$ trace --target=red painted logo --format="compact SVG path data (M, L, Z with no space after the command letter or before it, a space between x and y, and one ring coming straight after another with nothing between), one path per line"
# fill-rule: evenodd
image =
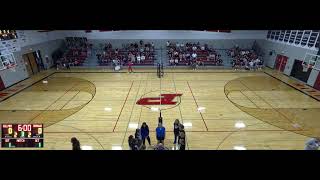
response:
M176 97L179 97L183 95L181 94L161 94L160 97L148 97L139 99L136 104L145 106L150 105L176 105L177 102L173 101Z

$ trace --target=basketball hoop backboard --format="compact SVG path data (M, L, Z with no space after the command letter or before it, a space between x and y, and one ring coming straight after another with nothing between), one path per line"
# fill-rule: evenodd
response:
M304 68L304 72L306 67L307 70L306 71L310 68L315 69L319 71L320 71L320 56L315 54L306 53L304 58L302 64Z

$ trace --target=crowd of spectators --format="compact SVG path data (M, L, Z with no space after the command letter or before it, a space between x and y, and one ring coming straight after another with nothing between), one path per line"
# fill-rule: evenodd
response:
M66 50L63 55L57 62L57 68L60 66L68 68L71 66L81 66L87 57L91 55L91 49L92 45L88 44L87 38L79 37L67 37L66 40Z
M261 69L263 65L263 62L253 50L246 49L242 49L238 47L234 47L227 51L228 57L229 55L232 59L233 57L231 64L232 62L232 67L237 70L238 69L243 69L250 70Z
M122 65L120 66L126 65L131 61L132 63L140 65L153 65L155 60L155 51L154 44L152 43L144 43L142 40L139 42L123 44L121 48L114 48L111 43L107 43L105 44L102 52L96 54L99 64L104 66L112 64L115 65Z
M198 43L190 43L192 42L184 43L178 43L180 42L173 43L169 41L167 41L167 52L169 59L169 65L172 66L184 65L185 66L192 66L211 65L218 66L223 65L223 62L221 58L221 55L217 53L217 52L214 48L210 47L206 44L201 45L198 41Z

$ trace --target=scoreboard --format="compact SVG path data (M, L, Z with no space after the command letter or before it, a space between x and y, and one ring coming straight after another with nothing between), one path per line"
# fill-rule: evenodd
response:
M41 148L45 145L43 145L44 140L43 131L43 124L2 124L1 127L2 132L1 141L1 147L4 148L13 148L18 147L16 148L22 147L37 148Z

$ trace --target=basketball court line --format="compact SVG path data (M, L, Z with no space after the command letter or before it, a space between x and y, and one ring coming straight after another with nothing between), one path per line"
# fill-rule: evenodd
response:
M0 100L0 103L6 100L11 97L12 97L17 94L26 89L43 80L49 77L54 74L56 73L54 72L41 79L30 84L23 88L18 90L17 92L10 94L5 98ZM30 79L31 78L27 78L14 84L10 86L3 90L1 91L5 91L9 88L17 84L26 80Z
M291 132L302 136L309 137L307 136L299 133L296 131L304 131L302 130L285 130L282 128L276 125L269 123L271 122L261 120L261 119L255 116L249 114L243 111L245 113L248 115L252 116L253 117L258 120L260 120L260 121L270 125L273 126L274 126L283 130L284 131ZM233 103L232 99L231 101L230 98L228 96L226 96L229 101ZM224 93L226 90L224 86L224 88Z
M199 108L199 107L193 93L189 84L187 80L187 82L188 86L191 93L196 104L197 108ZM201 116L207 131L208 131L208 128L205 121L201 112L199 112Z
M218 145L216 149L217 150L219 150L220 146L232 135L237 132L241 132L244 130L239 129L239 130L231 132L223 138L219 144ZM248 125L247 127L256 125L265 123L263 122L258 122L260 123L251 124L253 125Z
M148 83L148 79L149 75L148 73L146 80L145 79L146 83L143 94L147 93L146 92L146 90L148 86L147 87ZM141 106L139 117L138 126L140 124L141 117L143 106ZM138 127L138 128L139 128L140 127Z
M287 120L291 123L294 124L287 116L280 112L269 103L262 98L247 86L240 80L239 81L240 83L245 86L248 90L252 92L263 101L267 104L275 111L281 115ZM260 109L261 108L257 107L258 108ZM250 98L249 100L251 101Z
M56 124L56 125L66 127L70 127L79 131L87 135L97 142L101 147L103 151L104 150L104 146L100 143L100 141L90 134L90 133L82 131L81 129L71 126L65 125Z
M29 121L29 124L36 118L40 116L42 114L54 104L59 100L66 94L74 87L76 86L74 85L69 89L61 96L52 103L46 108L43 110L41 111L44 111L40 113Z
M79 90L75 95L66 102L60 109L61 110L63 110L64 107L76 97L74 96L77 96L80 92Z
M191 150L189 148L188 140L186 132L188 132L187 130L185 133L185 137L186 147L189 149L187 150ZM176 94L178 94L175 82L175 78L173 73L172 78ZM178 106L181 119L182 125L183 123L183 118L181 110L180 103ZM181 99L180 100L181 102Z
M261 108L259 107L249 98L240 90L240 92L245 98L246 96L246 99L250 101L250 102L256 106L256 108Z
M127 101L127 99L131 91L134 81L132 81L131 85L125 100L121 109L118 117L115 125L113 129L113 133L116 127L122 112L125 105Z
M129 118L129 120L127 124L125 133L124 134L123 140L121 146L123 147L125 139L127 136L129 125L131 121L132 116L134 107L135 107L138 95L140 91L141 85L141 81L142 83L141 77L140 79L139 86L136 94L135 99L133 102L133 104Z
M121 132L113 132L109 131L111 132L45 132L48 133L53 133L51 134L56 133L126 133L129 131ZM286 130L282 130L282 129L280 130L242 130L242 132L251 131L258 131L256 132L260 131L261 132L266 131L270 131L283 132L281 131L286 132L284 131L289 132ZM233 131L185 131L188 132L197 132L201 133L212 132L212 133L219 132L235 132ZM217 118L216 120L227 120L225 119L221 119ZM174 132L172 131L166 131L169 132ZM132 86L134 84L131 84L131 88ZM210 100L213 102L214 102L214 100ZM156 132L154 131L149 131L152 132ZM180 81L184 81L186 80L182 80ZM203 81L207 81L209 80L205 80ZM294 131L298 131L300 130L296 130ZM119 102L122 100L117 101ZM118 119L120 116L119 114ZM116 127L115 125L114 129ZM222 80L225 81L227 80ZM93 81L96 82L98 81ZM124 86L127 87L129 86ZM39 81L41 81L40 79ZM196 81L198 81L197 79ZM127 80L126 82L128 82ZM132 90L128 90L130 91ZM131 92L127 92L129 93ZM194 96L193 98L195 98ZM112 101L111 99L110 101ZM115 102L117 102L116 100ZM111 114L110 116L112 116ZM125 103L124 104L125 106ZM141 116L141 113L140 114ZM130 120L129 121L130 123Z
M309 94L304 91L301 90L296 87L295 87L292 85L286 82L281 80L282 79L279 79L272 75L266 72L263 72L266 74L277 80L282 82L287 85L293 88L298 91L299 91L308 96L318 101L320 101L320 99L317 98L312 96L312 95Z

